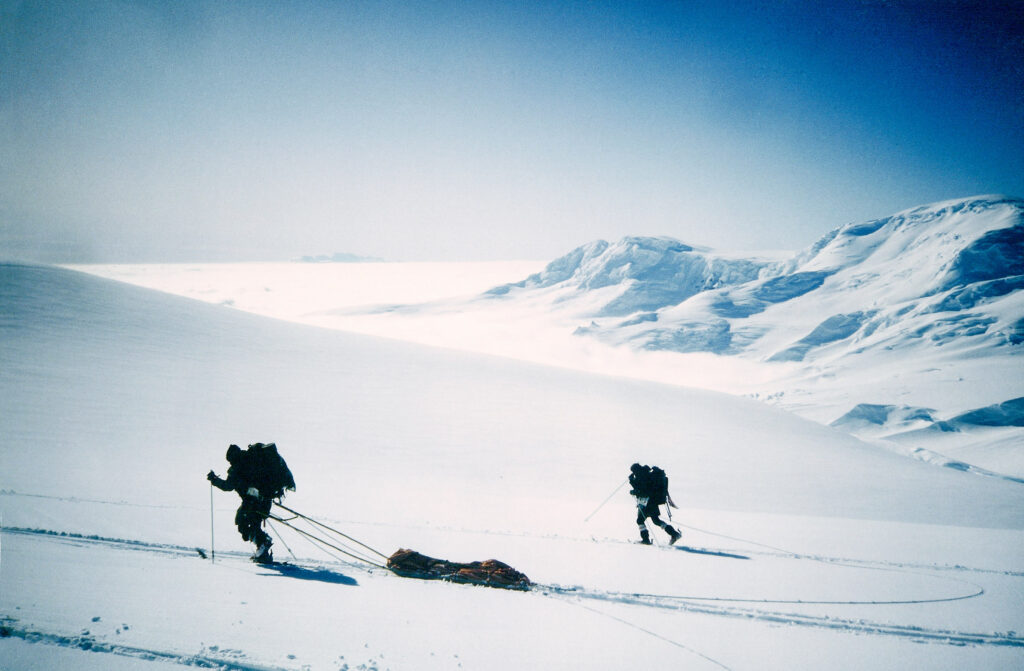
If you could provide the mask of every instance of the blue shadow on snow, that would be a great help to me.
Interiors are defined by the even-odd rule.
[[[282,576],[304,580],[317,581],[326,583],[353,586],[358,586],[358,582],[354,578],[323,568],[314,569],[292,564],[281,563],[264,565],[265,568],[275,571]]]
[[[695,554],[745,560],[751,559],[749,557],[741,555],[705,549],[682,546],[676,545],[674,549],[693,554]]]

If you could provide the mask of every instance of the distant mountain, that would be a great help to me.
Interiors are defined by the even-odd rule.
[[[574,285],[582,292],[609,287],[618,287],[622,290],[593,316],[603,317],[625,316],[644,311],[653,311],[678,304],[702,292],[752,281],[766,268],[768,262],[751,259],[729,259],[716,256],[705,248],[696,248],[667,237],[627,237],[614,244],[601,240],[583,246],[552,262],[540,273],[533,275],[521,282],[492,289],[488,294],[498,296],[515,291],[550,287],[563,283]]]
[[[383,259],[373,257],[361,256],[349,253],[343,253],[339,252],[331,255],[304,255],[293,260],[297,262],[312,263],[352,263],[375,262],[382,262]]]
[[[917,208],[880,220],[838,228],[791,258],[774,262],[760,258],[730,258],[668,238],[626,238],[613,244],[602,240],[585,245],[550,263],[545,270],[520,282],[491,289],[488,296],[505,297],[555,286],[572,287],[577,294],[560,300],[591,303],[589,293],[602,288],[609,299],[583,315],[595,321],[577,332],[617,344],[627,343],[644,349],[741,354],[769,361],[803,361],[834,355],[841,342],[849,353],[871,347],[903,347],[925,342],[938,346],[966,336],[995,347],[1024,343],[1024,315],[1002,314],[996,304],[1024,286],[1024,200],[985,196]]]
[[[834,404],[830,421],[847,430],[876,437],[930,431],[958,433],[980,426],[1019,427],[1024,380],[1024,200],[999,196],[981,196],[916,207],[879,220],[841,226],[800,252],[780,258],[725,255],[668,238],[628,237],[616,243],[593,241],[550,263],[543,271],[518,282],[494,288],[481,298],[541,306],[578,319],[575,334],[639,350],[722,355],[783,367],[785,379],[758,395],[795,408]]]

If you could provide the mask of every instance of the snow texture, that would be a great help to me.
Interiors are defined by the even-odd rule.
[[[212,291],[205,303],[57,268],[0,264],[0,435],[5,436],[0,458],[0,658],[5,669],[164,669],[183,666],[229,669],[427,669],[623,668],[760,669],[1019,668],[1024,660],[1024,487],[1017,481],[896,453],[758,401],[710,391],[554,367],[274,320],[220,304],[226,295]],[[276,441],[297,479],[286,503],[386,553],[408,546],[458,562],[497,558],[530,575],[534,589],[517,592],[402,578],[368,563],[322,553],[279,524],[275,553],[291,566],[256,566],[232,525],[236,496],[211,490],[204,475],[222,468],[227,444]],[[635,460],[666,468],[683,539],[675,548],[637,546],[634,504],[621,485]],[[863,421],[926,422],[925,415],[910,407],[861,411]],[[280,283],[262,268],[260,292],[235,291],[236,305],[265,300]],[[985,415],[1020,418],[1019,396]],[[294,264],[311,273],[346,264]],[[351,279],[354,268],[330,269]],[[827,314],[855,313],[845,305]]]

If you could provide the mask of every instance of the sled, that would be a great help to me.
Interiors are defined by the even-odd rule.
[[[396,574],[405,577],[424,579],[435,579],[458,583],[479,585],[517,590],[529,590],[532,584],[527,576],[502,562],[492,559],[467,563],[459,563],[430,557],[410,549],[399,549],[388,558],[387,567]]]

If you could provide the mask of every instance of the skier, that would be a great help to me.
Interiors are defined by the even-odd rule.
[[[666,504],[672,507],[676,507],[668,492],[668,478],[664,471],[657,466],[651,467],[634,463],[630,468],[629,482],[631,486],[630,494],[636,498],[638,511],[637,522],[641,535],[641,544],[651,545],[651,541],[645,521],[649,517],[655,525],[663,529],[670,537],[670,545],[675,543],[681,538],[681,534],[673,527],[660,519],[660,505]]]
[[[286,465],[277,453],[275,444],[256,443],[244,451],[237,445],[230,445],[225,456],[230,465],[226,479],[221,479],[211,469],[206,478],[215,486],[224,491],[236,491],[242,499],[236,514],[235,523],[244,541],[251,541],[258,547],[252,561],[259,563],[273,563],[271,550],[272,540],[262,527],[271,509],[274,498],[282,496],[284,488],[295,490],[294,481]]]

